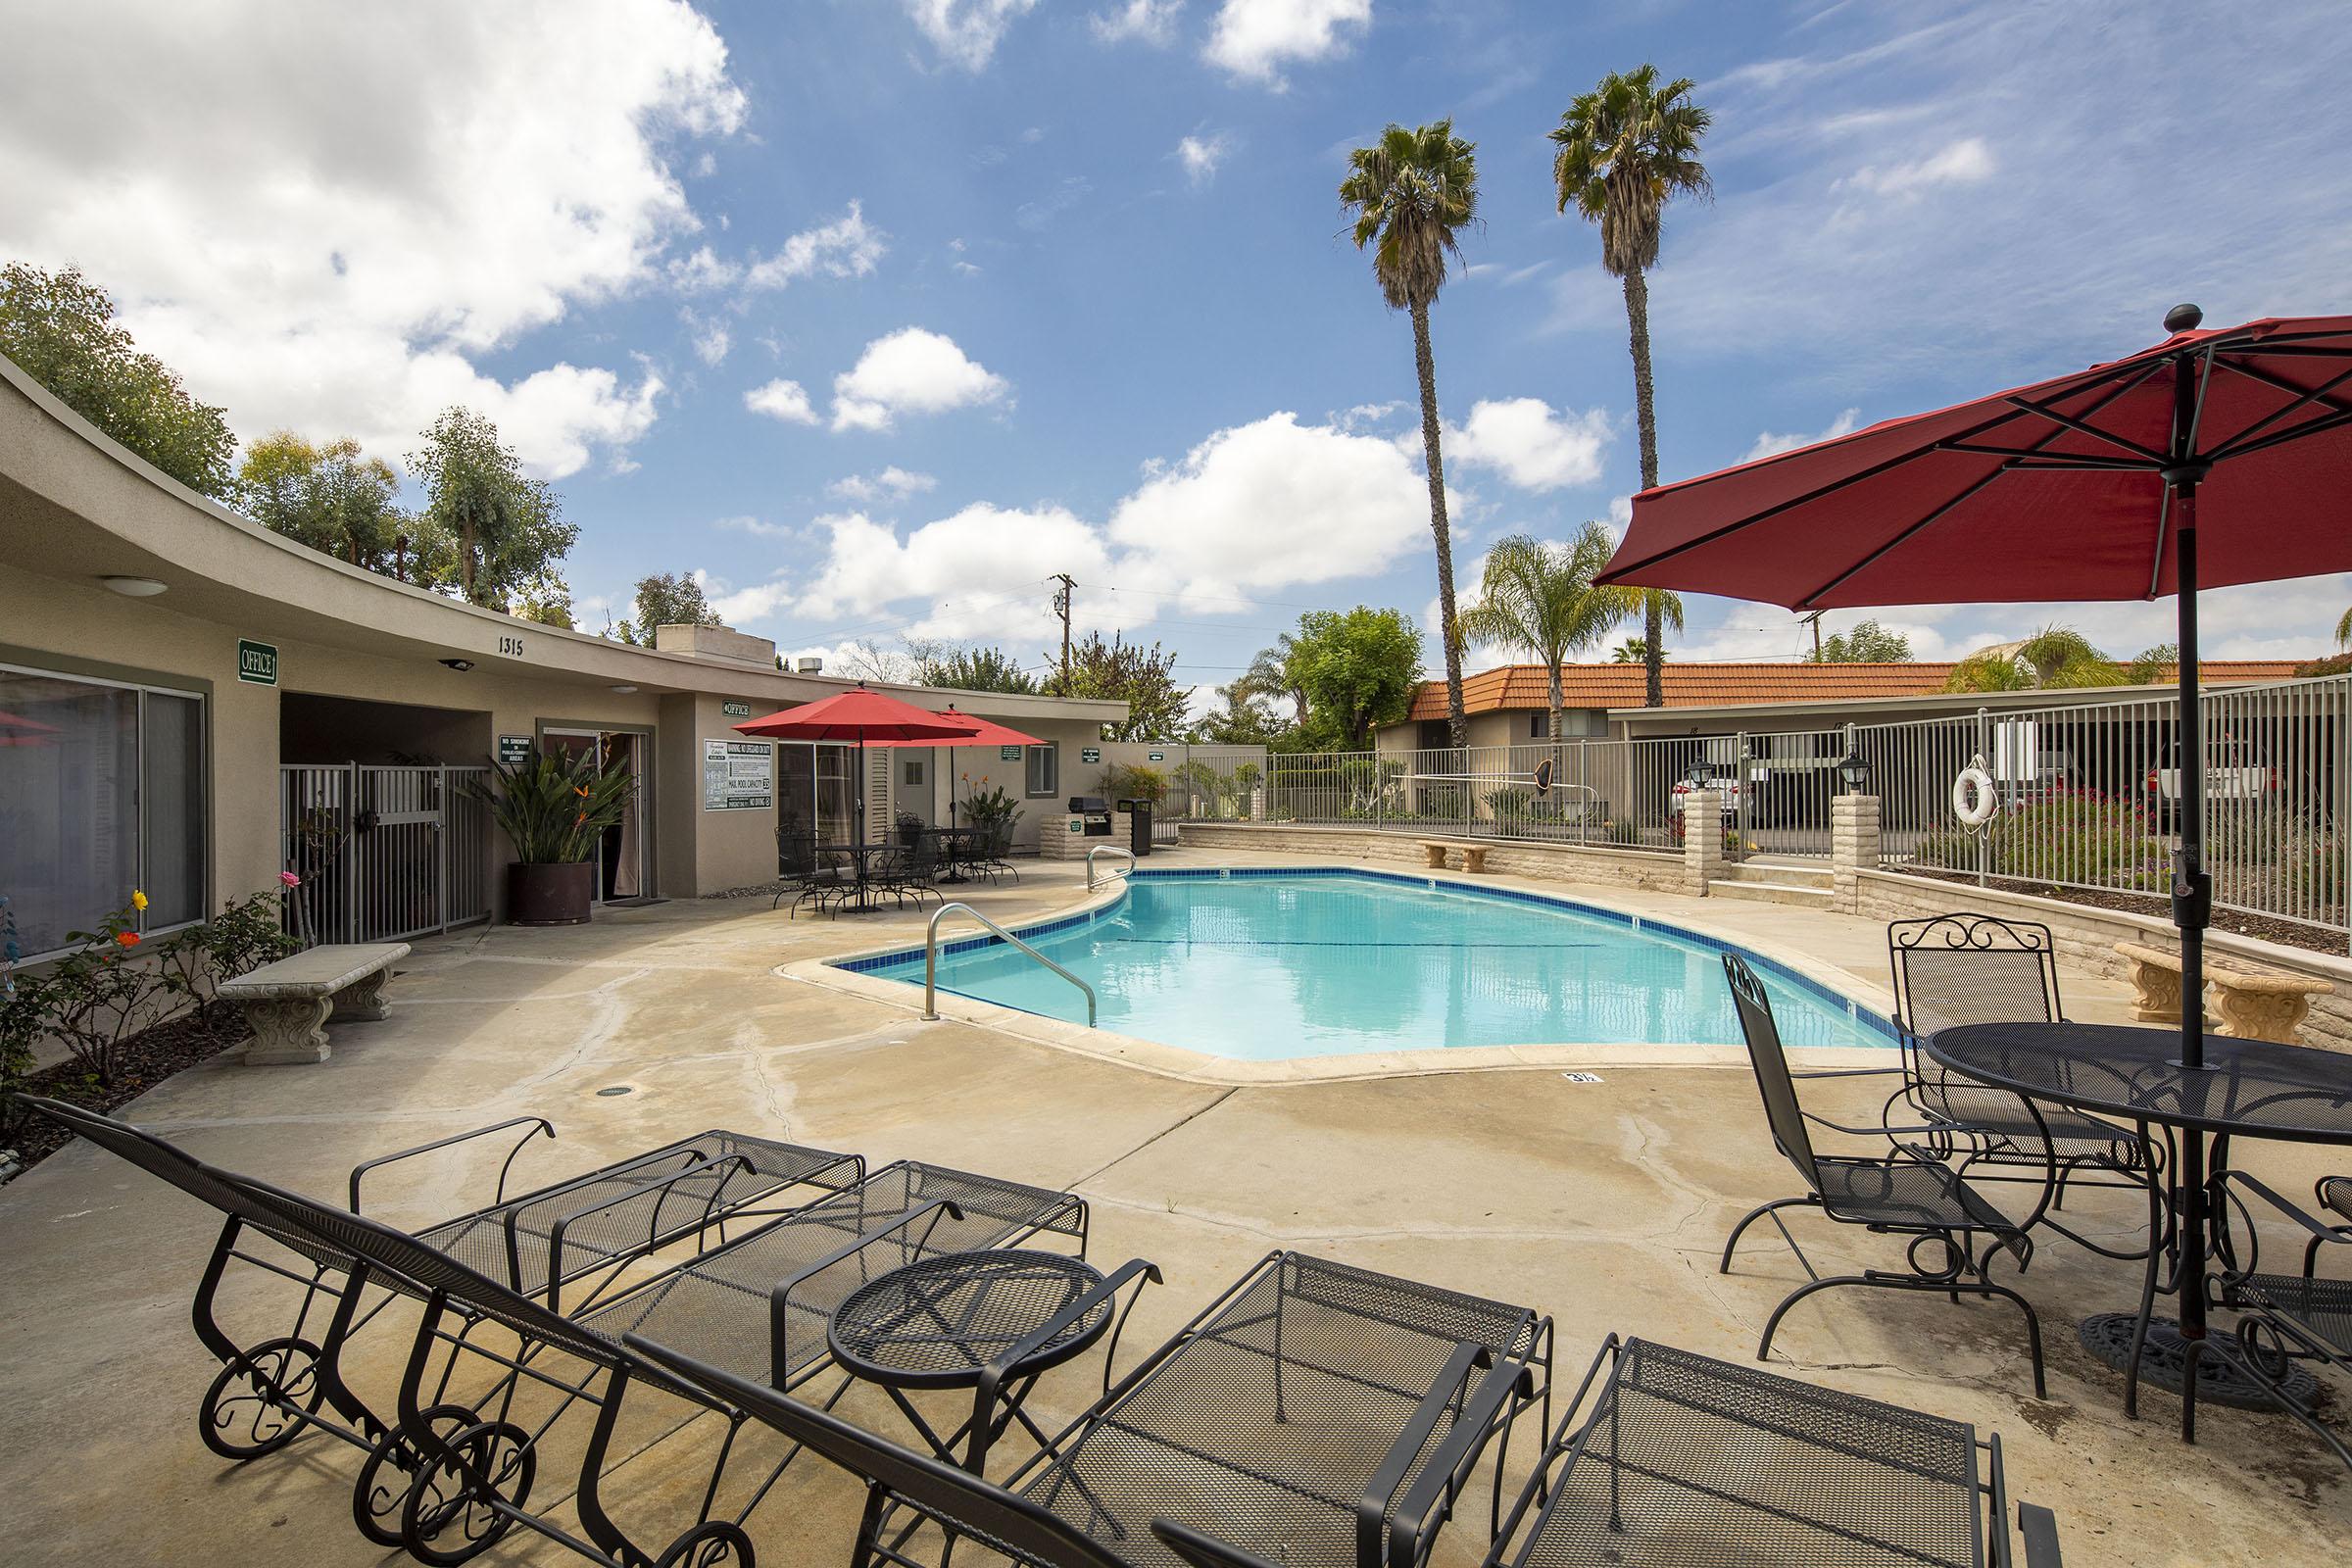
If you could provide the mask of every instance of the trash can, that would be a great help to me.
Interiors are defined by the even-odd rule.
[[[1152,812],[1152,802],[1141,799],[1122,799],[1117,804],[1118,809],[1131,815],[1131,852],[1137,858],[1148,857],[1152,852],[1153,828]]]

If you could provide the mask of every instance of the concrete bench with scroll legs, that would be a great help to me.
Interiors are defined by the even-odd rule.
[[[1471,873],[1484,873],[1489,847],[1443,840],[1420,841],[1428,868],[1445,869],[1448,867],[1448,852],[1457,850],[1462,854],[1464,870]]]
[[[331,1051],[323,1026],[329,1020],[377,1021],[389,1015],[381,991],[394,963],[411,954],[407,943],[318,946],[220,984],[218,996],[240,1004],[254,1036],[242,1054],[247,1065],[305,1063],[326,1060]]]
[[[2314,997],[2332,993],[2330,982],[2298,976],[2240,972],[2208,964],[2204,970],[2222,1035],[2293,1044]],[[2182,985],[2179,953],[2120,942],[2113,950],[2133,964],[2132,979],[2135,992],[2134,1017],[2144,1021],[2178,1024],[2181,1016]]]

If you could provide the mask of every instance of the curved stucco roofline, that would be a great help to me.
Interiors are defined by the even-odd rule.
[[[174,480],[94,428],[5,357],[0,357],[0,559],[26,572],[84,582],[108,575],[147,576],[168,583],[167,601],[173,611],[283,637],[396,657],[462,658],[547,679],[772,700],[776,708],[827,696],[856,683],[846,677],[794,675],[746,663],[633,647],[593,635],[525,621],[368,572],[286,539]],[[990,713],[1111,721],[1125,717],[1126,705],[930,688],[894,688],[918,701]]]

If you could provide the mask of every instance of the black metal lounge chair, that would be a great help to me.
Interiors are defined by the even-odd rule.
[[[399,1393],[398,1441],[411,1459],[400,1490],[378,1489],[368,1501],[378,1520],[397,1503],[400,1545],[438,1568],[465,1562],[521,1525],[610,1568],[723,1561],[748,1568],[753,1552],[741,1525],[796,1454],[788,1452],[731,1519],[712,1512],[742,1410],[644,1365],[620,1344],[624,1332],[644,1329],[781,1389],[802,1386],[829,1365],[825,1329],[832,1307],[868,1278],[928,1256],[1014,1244],[1051,1231],[1086,1243],[1087,1205],[1075,1196],[914,1162],[896,1162],[858,1183],[625,1288],[607,1300],[566,1318],[399,1230],[221,1171],[211,1178],[238,1189],[298,1240],[350,1254],[380,1283],[401,1283],[425,1303]],[[647,1382],[725,1417],[727,1426],[696,1519],[657,1556],[637,1544],[606,1510],[600,1484],[630,1382]],[[587,1540],[528,1505],[546,1437],[575,1403],[597,1411],[568,1503]],[[552,1396],[555,1407],[533,1427],[517,1414],[519,1395]],[[491,1382],[471,1395],[458,1395],[460,1366],[488,1366]]]
[[[1612,1334],[1596,1357],[1488,1558],[1489,1568],[1582,1568],[1587,1565],[1740,1568],[1766,1563],[2009,1568],[2014,1560],[2000,1441],[1969,1426],[1636,1339],[1622,1342]],[[2017,1509],[2026,1568],[2060,1568],[2055,1521],[2047,1509],[2028,1504]]]
[[[1903,1141],[1906,1136],[1966,1134],[1971,1130],[1956,1122],[1894,1128],[1840,1126],[1802,1110],[1763,986],[1740,956],[1726,952],[1723,960],[1774,1143],[1806,1182],[1804,1194],[1768,1202],[1743,1215],[1727,1240],[1719,1270],[1728,1273],[1740,1237],[1758,1218],[1770,1217],[1809,1277],[1774,1309],[1759,1340],[1758,1360],[1766,1359],[1781,1320],[1801,1298],[1844,1285],[2005,1298],[2026,1314],[2036,1396],[2046,1396],[2041,1341],[2036,1314],[2021,1294],[1988,1278],[1989,1263],[2000,1250],[2010,1251],[2023,1271],[2034,1250],[2028,1232],[2047,1210],[2054,1186],[2054,1167],[2046,1168],[2040,1200],[2024,1223],[2013,1222],[1970,1184],[1967,1157],[1957,1166],[1945,1162],[1936,1149]],[[1826,1278],[1817,1273],[1777,1211],[1791,1206],[1813,1207],[1835,1222],[1911,1239],[1905,1252],[1906,1273],[1876,1269]],[[1817,1155],[1807,1123],[1857,1136],[1888,1138],[1894,1151],[1887,1156]],[[1922,1249],[1932,1243],[1942,1256],[1922,1259]],[[2029,1118],[2037,1114],[2030,1102],[2020,1101]]]
[[[341,1374],[340,1355],[352,1337],[379,1316],[391,1298],[365,1300],[370,1271],[346,1249],[290,1226],[275,1210],[254,1200],[242,1178],[212,1170],[179,1147],[146,1130],[68,1102],[27,1096],[31,1107],[221,1212],[225,1219],[191,1304],[195,1333],[222,1366],[199,1405],[198,1427],[204,1443],[223,1457],[240,1462],[276,1451],[312,1426],[368,1452],[353,1504],[359,1528],[380,1545],[401,1544],[387,1512],[399,1507],[400,1493],[382,1486],[384,1465],[406,1472],[415,1454],[400,1439],[397,1418],[371,1409]],[[855,1189],[864,1176],[862,1158],[721,1131],[707,1132],[509,1200],[503,1190],[518,1148],[551,1127],[543,1118],[518,1118],[365,1161],[350,1174],[351,1212],[358,1212],[366,1177],[385,1166],[518,1127],[529,1128],[503,1164],[493,1203],[416,1232],[412,1240],[556,1310],[563,1287],[598,1275],[575,1298],[590,1303],[632,1262],[692,1237],[723,1233],[726,1225],[793,1211],[781,1200]],[[220,1322],[214,1303],[231,1261],[287,1280],[302,1291],[292,1323],[282,1335],[241,1346]],[[374,1271],[372,1284],[403,1293],[403,1278]],[[251,1230],[294,1254],[252,1250]]]
[[[2042,1167],[2056,1165],[2052,1210],[2062,1208],[2069,1185],[2126,1188],[2141,1194],[2158,1219],[2165,1213],[2160,1180],[2165,1155],[2143,1132],[2064,1106],[2043,1103],[2029,1114],[2021,1098],[1947,1071],[1921,1052],[1921,1042],[1942,1028],[1966,1024],[2063,1019],[2052,934],[2046,925],[1960,911],[1888,924],[1888,940],[1902,1055],[1902,1091],[1888,1102],[1888,1118],[1942,1123],[1968,1128],[1965,1140],[1977,1146],[1977,1180],[2039,1182]],[[2042,1223],[2072,1241],[2105,1256],[2135,1261],[2147,1256],[2147,1248],[2116,1249],[2082,1236],[2049,1214]]]
[[[2352,1466],[2352,1445],[2321,1419],[2309,1398],[2299,1397],[2290,1385],[2290,1374],[2299,1363],[2323,1364],[2352,1377],[2352,1278],[2319,1274],[2317,1266],[2324,1250],[2337,1260],[2347,1255],[2332,1250],[2352,1246],[2352,1176],[2329,1176],[2317,1183],[2315,1200],[2334,1220],[2317,1217],[2243,1171],[2229,1170],[2219,1178],[2229,1189],[2244,1188],[2306,1235],[2301,1271],[2293,1274],[2261,1272],[2249,1219],[2246,1255],[2240,1265],[2234,1234],[2225,1229],[2225,1269],[2214,1281],[2215,1303],[2242,1314],[2236,1328],[2240,1362],[2277,1402],[2317,1434],[2345,1465]]]
[[[1527,1310],[1294,1253],[1272,1253],[1000,1485],[927,1457],[652,1338],[628,1340],[631,1348],[865,1479],[870,1491],[852,1563],[911,1565],[910,1541],[926,1521],[1037,1568],[1164,1568],[1179,1561],[1234,1568],[1419,1568],[1488,1446],[1547,1390],[1552,1324]],[[1093,1308],[1080,1300],[1064,1319]]]

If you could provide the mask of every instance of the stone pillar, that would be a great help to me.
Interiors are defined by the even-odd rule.
[[[1691,897],[1706,898],[1711,881],[1722,879],[1725,860],[1721,796],[1714,790],[1693,790],[1683,797],[1685,890]]]
[[[1881,852],[1881,800],[1877,796],[1848,794],[1835,797],[1831,806],[1834,906],[1843,912],[1858,912],[1858,873],[1879,867]]]

